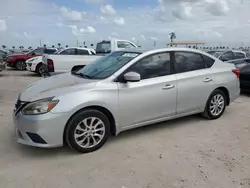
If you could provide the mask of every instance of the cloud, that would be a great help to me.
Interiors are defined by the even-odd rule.
[[[70,21],[81,21],[82,19],[82,13],[74,10],[70,10],[69,8],[63,6],[63,7],[60,8],[60,12],[63,17],[64,18]]]
[[[140,35],[143,40],[146,41],[146,37],[142,34]]]
[[[193,16],[192,13],[192,6],[188,5],[190,4],[185,3],[181,3],[179,7],[172,12],[173,16],[174,16],[179,19],[187,19],[192,17]]]
[[[125,25],[125,21],[124,18],[120,17],[114,19],[114,23],[119,26]]]
[[[23,35],[27,38],[32,38],[26,31],[22,33],[24,34]]]
[[[91,34],[95,33],[96,31],[93,27],[89,26],[86,26],[88,27],[78,29],[76,25],[70,25],[72,26],[68,26],[72,29],[72,33],[75,35],[78,35]]]
[[[229,7],[228,0],[206,0],[206,1],[208,4],[208,9],[207,7],[208,13],[209,11],[212,15],[219,16],[224,15],[229,12],[230,8]]]
[[[156,37],[152,36],[151,35],[150,40],[157,41],[159,39]]]
[[[115,32],[112,32],[112,36],[119,37],[119,34]]]
[[[4,32],[8,29],[7,28],[6,21],[4,20],[0,20],[0,33],[1,31]]]
[[[102,14],[109,16],[114,16],[116,14],[116,10],[111,6],[113,5],[106,4],[108,5],[104,5],[100,7],[100,10]]]

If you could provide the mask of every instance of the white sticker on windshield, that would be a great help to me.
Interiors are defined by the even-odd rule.
[[[125,53],[121,56],[126,57],[133,57],[134,58],[138,56],[140,54],[134,53]]]

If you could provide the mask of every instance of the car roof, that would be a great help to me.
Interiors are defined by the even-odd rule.
[[[203,51],[198,49],[185,48],[183,47],[184,48],[178,47],[168,47],[168,48],[150,49],[133,48],[122,50],[118,50],[121,51],[128,52],[141,53],[145,53],[150,52],[155,53],[165,51],[179,51],[190,52],[203,53],[207,53]]]

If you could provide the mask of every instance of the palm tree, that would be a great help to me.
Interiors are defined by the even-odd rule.
[[[53,46],[52,44],[52,48],[55,48],[54,44]]]
[[[66,48],[68,48],[68,45],[66,45]]]
[[[5,49],[6,47],[6,45],[2,45],[2,48]]]
[[[15,49],[15,46],[12,46],[13,49]]]
[[[32,48],[30,45],[28,49],[31,50]]]
[[[46,44],[42,45],[45,47],[43,48],[46,48]]]
[[[95,45],[93,44],[89,45],[92,47]]]
[[[173,32],[171,32],[170,35],[169,33],[171,42],[172,44],[175,38],[176,40],[176,34]]]
[[[59,49],[61,45],[59,42],[58,45]]]

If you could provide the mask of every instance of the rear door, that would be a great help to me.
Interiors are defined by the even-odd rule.
[[[188,113],[203,111],[205,107],[207,99],[213,90],[214,89],[213,78],[210,67],[214,64],[214,60],[207,56],[192,52],[175,51],[173,56],[174,60],[174,68],[176,73],[177,83],[177,114],[190,114]]]

